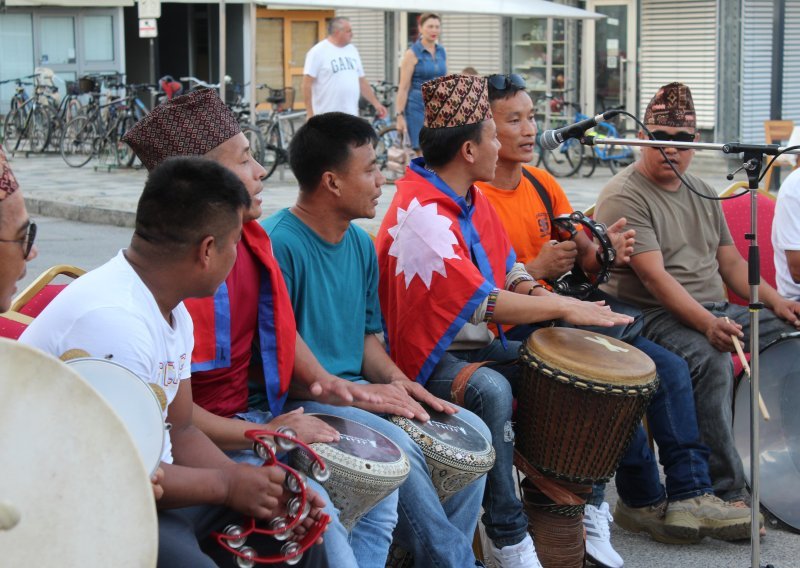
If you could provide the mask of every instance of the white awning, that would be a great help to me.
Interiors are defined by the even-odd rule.
[[[8,7],[39,7],[46,6],[79,8],[84,7],[125,7],[134,5],[134,0],[5,0],[4,4]],[[4,3],[0,0],[0,4]]]
[[[337,8],[366,9],[390,11],[425,12],[433,9],[437,12],[476,14],[516,17],[547,17],[571,19],[598,19],[606,17],[601,14],[545,0],[444,0],[433,7],[430,0],[404,0],[400,3],[395,0],[254,0],[260,6],[284,10],[288,7],[296,9],[328,9],[333,10]],[[162,2],[195,3],[207,3],[202,0],[162,0]],[[225,0],[230,4],[248,3],[248,0]],[[208,0],[208,3],[218,3],[214,0]]]
[[[268,7],[294,5],[311,6],[319,8],[344,8],[371,9],[391,11],[424,12],[428,11],[477,14],[487,14],[499,16],[538,17],[548,17],[574,19],[599,19],[605,17],[601,14],[544,0],[447,0],[433,4],[428,0],[406,0],[399,2],[392,0],[304,0],[258,0],[257,3]]]

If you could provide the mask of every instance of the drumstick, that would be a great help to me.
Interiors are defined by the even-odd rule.
[[[751,375],[751,371],[740,342],[736,335],[731,335],[731,338],[744,370],[748,377],[748,379]],[[770,415],[759,391],[758,396],[759,397],[758,404],[765,421],[770,421]],[[728,318],[725,319],[730,322]]]

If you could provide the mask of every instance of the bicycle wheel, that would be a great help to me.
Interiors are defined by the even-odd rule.
[[[3,140],[8,151],[13,151],[9,142],[17,140],[24,125],[24,116],[18,107],[8,113],[5,118],[3,132]]]
[[[381,171],[387,181],[391,182],[395,181],[404,175],[404,171],[399,171],[390,167],[388,159],[388,150],[393,146],[397,146],[401,144],[401,135],[397,130],[395,124],[382,129],[378,134],[378,141],[375,149],[376,153],[376,157]]]
[[[29,141],[30,151],[38,153],[43,151],[49,142],[50,132],[50,121],[47,112],[40,107],[36,107],[32,112],[26,134]]]
[[[250,147],[250,153],[257,162],[263,163],[264,157],[264,147],[265,149],[264,139],[258,128],[252,125],[247,124],[241,126],[242,133],[245,135],[248,140]]]
[[[264,151],[261,163],[267,172],[264,179],[268,179],[272,175],[279,164],[283,161],[285,156],[285,161],[288,161],[288,156],[282,148],[281,139],[278,123],[272,122],[266,128],[266,134],[264,137]]]
[[[60,143],[60,150],[62,157],[69,166],[74,167],[81,167],[90,161],[93,155],[95,146],[95,141],[98,137],[95,123],[85,116],[80,116],[66,123]]]
[[[615,145],[609,145],[605,147],[606,162],[613,175],[614,174],[628,166],[633,160],[633,151],[629,146]]]
[[[116,127],[116,132],[115,136],[116,142],[116,150],[120,165],[131,168],[136,158],[135,153],[131,147],[122,140],[123,135],[131,129],[136,124],[137,120],[134,116],[129,115],[120,120]]]
[[[568,177],[574,174],[581,167],[584,151],[583,145],[577,139],[568,139],[561,144],[555,150],[549,151],[545,151],[543,155],[543,162],[546,169],[553,175],[557,177]]]

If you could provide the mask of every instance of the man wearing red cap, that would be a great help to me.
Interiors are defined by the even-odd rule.
[[[0,147],[0,313],[8,310],[16,290],[16,283],[26,275],[26,263],[37,257],[37,249],[34,242],[36,234],[36,225],[30,221],[18,183],[9,165],[2,147]]]
[[[749,343],[749,317],[748,308],[726,302],[726,287],[743,297],[749,295],[747,264],[735,247],[714,190],[699,178],[686,172],[695,151],[690,149],[644,147],[636,163],[618,174],[606,185],[597,201],[597,220],[608,222],[624,216],[636,231],[636,241],[629,266],[615,268],[605,291],[641,308],[645,314],[644,336],[683,357],[689,365],[693,386],[701,439],[711,450],[709,464],[715,494],[725,500],[740,503],[746,500],[742,462],[734,444],[732,425],[733,370],[730,355],[734,348],[731,335]],[[656,140],[690,142],[698,139],[693,101],[689,87],[680,83],[671,83],[660,88],[647,106],[644,121]],[[758,294],[769,309],[760,311],[760,340],[769,341],[788,331],[799,325],[800,303],[784,299],[762,280]],[[647,138],[643,131],[638,137]]]
[[[325,371],[297,332],[291,303],[268,236],[257,221],[261,215],[264,169],[251,156],[248,143],[232,113],[212,90],[201,90],[175,99],[157,107],[123,137],[150,171],[168,157],[178,155],[202,155],[227,167],[244,183],[252,198],[251,207],[245,212],[241,240],[237,246],[237,258],[229,275],[212,297],[187,300],[186,305],[194,321],[195,345],[192,355],[192,392],[195,404],[194,422],[237,461],[260,463],[244,433],[255,428],[289,426],[307,443],[336,441],[339,433],[325,423],[298,410],[283,414],[283,406],[290,389],[308,398],[335,404],[348,404],[356,400],[377,403],[380,398]],[[325,545],[328,555],[342,567],[384,566],[396,517],[397,494],[393,493],[357,523],[349,536],[338,520],[338,512],[329,504],[325,511],[334,519],[326,534]],[[370,523],[381,528],[382,539],[364,530]],[[312,487],[327,498],[326,491],[312,480],[308,480]],[[254,384],[255,398],[249,401],[249,384]]]
[[[422,85],[426,119],[419,138],[423,157],[414,160],[403,177],[377,236],[380,280],[379,293],[392,360],[410,377],[438,396],[449,400],[454,390],[458,403],[481,417],[490,429],[497,462],[489,473],[483,501],[483,523],[492,542],[491,553],[497,567],[540,567],[521,501],[514,494],[513,466],[512,386],[519,376],[517,360],[520,343],[494,336],[487,324],[523,324],[552,319],[565,319],[575,324],[608,326],[630,323],[631,318],[613,313],[608,307],[559,297],[541,298],[535,295],[538,285],[518,262],[498,216],[474,182],[493,180],[499,148],[484,77],[449,75]],[[455,384],[461,370],[476,361],[494,361],[468,376],[465,384]]]

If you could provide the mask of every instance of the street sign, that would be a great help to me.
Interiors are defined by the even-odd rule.
[[[159,18],[161,15],[161,0],[138,0],[138,19],[146,19]]]
[[[150,19],[139,19],[139,38],[154,38],[158,36],[157,27],[157,21],[154,17]]]

